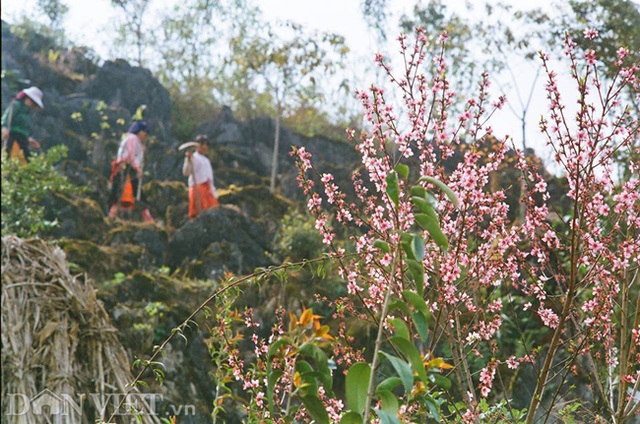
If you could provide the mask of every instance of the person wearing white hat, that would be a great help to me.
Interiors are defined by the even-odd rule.
[[[31,120],[30,111],[44,108],[42,91],[37,87],[33,86],[18,92],[7,108],[4,112],[1,119],[2,127],[2,134],[3,152],[6,152],[9,157],[15,157],[25,162],[29,160],[30,152],[30,148],[40,148],[40,143],[36,140],[29,136],[31,125]]]
[[[188,218],[194,218],[205,210],[219,207],[218,195],[217,190],[214,184],[214,176],[211,163],[207,155],[209,143],[208,136],[201,134],[195,137],[196,151],[187,150],[185,153],[185,160],[183,166],[183,175],[188,177],[189,194],[188,197]]]

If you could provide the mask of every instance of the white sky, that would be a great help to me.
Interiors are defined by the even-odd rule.
[[[310,29],[317,29],[344,35],[354,50],[361,50],[375,45],[372,34],[367,28],[361,13],[360,0],[255,0],[267,19],[275,19],[291,20],[301,24]],[[63,0],[70,8],[65,20],[65,27],[71,40],[89,45],[94,48],[102,56],[106,56],[107,49],[93,43],[97,33],[107,27],[116,14],[109,0]],[[1,13],[2,19],[11,23],[24,11],[37,10],[36,0],[1,0]],[[395,11],[410,11],[414,5],[412,0],[390,0]],[[177,0],[154,0],[151,7],[158,9],[177,2]],[[461,0],[453,0],[452,3],[463,4]]]
[[[372,57],[378,49],[374,34],[366,25],[362,16],[360,0],[256,0],[266,19],[291,20],[301,24],[306,28],[342,34],[356,59],[370,65]],[[109,0],[64,0],[70,8],[64,24],[67,35],[71,41],[91,47],[104,59],[109,57],[109,49],[107,31],[116,14]],[[543,158],[548,155],[541,137],[537,133],[537,126],[540,117],[546,110],[543,88],[545,78],[542,74],[536,83],[537,99],[531,106],[527,123],[527,142],[530,147],[534,147]],[[511,134],[518,141],[521,137],[521,121],[505,108],[492,118],[492,125],[497,135]],[[25,11],[36,10],[36,0],[1,0],[1,15],[3,20],[12,23]],[[522,96],[525,100],[532,85],[535,69],[534,65],[513,63],[514,73],[521,79],[519,83]],[[412,11],[415,0],[390,0],[393,16],[397,18],[404,12]],[[448,0],[447,6],[459,12],[464,11],[465,0]],[[508,1],[521,8],[524,3],[537,3],[533,6],[548,5],[550,0],[543,0],[536,2],[524,2],[517,0]],[[179,0],[154,0],[151,7],[159,8]],[[365,88],[373,81],[372,77],[368,79],[362,78],[360,88]],[[508,99],[517,102],[516,92],[507,93]],[[389,24],[390,30],[398,27],[394,24]],[[393,43],[393,33],[390,32],[390,38]]]

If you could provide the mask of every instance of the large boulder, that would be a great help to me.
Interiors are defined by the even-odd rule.
[[[163,221],[166,228],[173,230],[182,226],[187,221],[188,205],[188,190],[184,181],[167,181],[153,180],[143,185],[146,201],[154,218]]]
[[[239,274],[251,273],[256,267],[272,265],[267,253],[270,249],[269,241],[265,236],[263,227],[249,220],[242,214],[234,208],[222,206],[218,208],[205,211],[196,218],[186,223],[183,227],[176,231],[169,243],[167,265],[174,270],[178,268],[187,269],[190,265],[200,263],[202,271],[200,275],[190,275],[195,278],[218,279],[227,271]]]
[[[59,241],[59,245],[64,251],[75,272],[76,271],[84,272],[97,281],[112,279],[116,273],[128,274],[139,268],[140,259],[145,255],[145,248],[133,244],[121,245],[115,247],[103,246],[88,240],[68,239],[64,238]]]
[[[146,105],[145,115],[148,119],[153,135],[162,140],[169,141],[171,137],[171,104],[168,92],[151,73],[147,68],[131,66],[127,61],[121,60],[114,61],[106,61],[98,70],[95,77],[85,83],[83,90],[88,97],[102,100],[109,105],[121,107],[134,113],[142,105]]]
[[[56,39],[33,31],[26,35],[28,42],[12,34],[12,26],[2,21],[2,49],[3,63],[2,94],[2,110],[6,108],[16,92],[31,85],[36,85],[43,89],[45,108],[33,116],[32,135],[41,142],[43,150],[62,143],[69,148],[68,159],[89,164],[101,174],[108,176],[110,163],[115,155],[120,137],[127,129],[132,116],[141,105],[146,105],[144,116],[152,128],[145,169],[150,176],[160,175],[164,178],[170,166],[168,149],[173,149],[176,143],[171,134],[171,105],[169,94],[148,69],[132,66],[124,60],[107,61],[99,67],[93,54],[84,47],[60,47]]]
[[[251,185],[268,185],[271,172],[275,123],[273,119],[266,117],[260,117],[245,123],[236,120],[228,107],[223,107],[221,111],[214,119],[199,126],[196,132],[206,134],[213,142],[211,158],[217,180],[223,187]],[[358,155],[353,146],[347,139],[336,140],[320,136],[306,137],[281,127],[278,164],[278,180],[279,192],[287,197],[298,200],[302,199],[302,192],[298,187],[296,179],[298,173],[294,160],[290,155],[293,146],[304,147],[313,154],[314,162],[320,172],[334,173],[336,183],[345,188],[350,186],[352,172],[358,162]]]
[[[109,192],[108,187],[109,181],[108,174],[103,173],[91,166],[85,166],[86,162],[79,162],[72,160],[63,160],[56,168],[73,184],[82,188],[82,196],[87,197],[95,201],[106,214],[108,208],[108,204]]]
[[[66,238],[86,240],[92,240],[99,243],[102,242],[102,236],[109,230],[109,224],[105,221],[105,217],[101,206],[94,200],[88,197],[78,197],[72,198],[55,192],[49,199],[45,207],[45,219],[52,222],[57,220],[57,225],[46,231],[42,234],[48,237],[59,238]]]
[[[280,228],[282,219],[289,210],[296,208],[295,204],[283,196],[271,194],[266,186],[256,185],[239,187],[231,187],[231,189],[220,194],[220,201],[222,204],[235,206],[247,219],[263,227],[264,234],[264,238],[269,245],[276,233]]]
[[[161,227],[144,223],[130,222],[124,222],[123,225],[118,226],[110,230],[105,238],[104,245],[117,249],[120,246],[136,245],[142,248],[143,252],[139,259],[138,267],[143,270],[157,268],[163,265],[165,258],[168,241],[168,236],[166,231]]]

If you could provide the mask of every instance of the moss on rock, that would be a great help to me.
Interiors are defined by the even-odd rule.
[[[144,252],[140,259],[140,264],[141,269],[149,269],[162,266],[165,259],[169,236],[167,232],[164,228],[157,226],[143,223],[129,222],[124,222],[123,224],[113,228],[106,234],[104,244],[111,247],[116,248],[122,245],[136,245],[142,248]]]
[[[95,280],[111,279],[116,272],[129,273],[138,268],[141,257],[144,255],[144,248],[132,244],[120,245],[116,247],[102,246],[88,240],[70,239],[60,239],[59,244],[65,252],[69,261],[77,266],[79,270],[85,272]]]
[[[143,189],[145,194],[146,200],[152,214],[157,219],[161,219],[167,224],[171,224],[173,228],[178,228],[181,223],[176,217],[168,215],[169,209],[180,205],[186,210],[188,203],[188,189],[184,181],[161,181],[153,180],[143,185]]]
[[[58,193],[54,193],[46,207],[45,219],[52,221],[56,220],[58,225],[47,231],[44,235],[50,237],[58,238],[63,237],[87,240],[99,240],[101,235],[105,233],[108,229],[108,225],[105,221],[103,212],[99,204],[91,198],[85,197],[72,198]]]
[[[224,204],[233,205],[237,206],[244,216],[256,223],[261,224],[265,229],[271,240],[280,227],[282,219],[289,210],[296,208],[296,205],[287,198],[277,195],[272,194],[266,186],[247,186],[245,187],[237,187],[227,191],[220,196],[220,202]]]

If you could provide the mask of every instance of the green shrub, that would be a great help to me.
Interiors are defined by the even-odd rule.
[[[306,259],[312,259],[318,257],[322,252],[323,248],[322,237],[318,231],[314,228],[314,218],[308,215],[304,215],[296,211],[293,211],[284,216],[282,221],[282,225],[278,234],[276,243],[279,253],[285,258],[293,262],[297,262]]]
[[[13,234],[23,237],[35,236],[39,231],[58,225],[56,221],[48,221],[44,219],[44,210],[43,201],[54,193],[71,194],[77,193],[79,189],[73,185],[62,175],[57,172],[53,165],[66,157],[67,151],[66,146],[55,146],[42,155],[32,155],[30,162],[24,165],[15,160],[7,158],[5,154],[2,155],[2,236]]]

